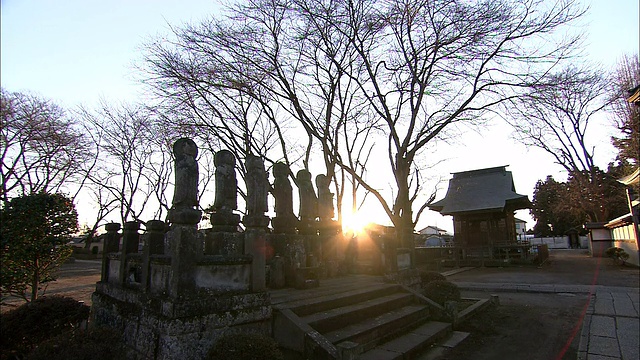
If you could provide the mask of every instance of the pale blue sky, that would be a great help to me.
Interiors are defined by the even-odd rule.
[[[10,91],[31,91],[56,101],[67,108],[82,104],[92,107],[99,99],[136,101],[140,87],[134,82],[132,63],[140,59],[139,45],[150,37],[168,33],[168,24],[175,25],[198,20],[215,13],[219,8],[217,1],[197,0],[130,0],[102,1],[80,0],[1,0],[0,78],[2,87]],[[464,146],[457,145],[451,149],[450,160],[437,168],[447,180],[449,173],[493,166],[507,165],[514,174],[516,190],[531,197],[535,182],[549,174],[558,174],[557,178],[563,180],[559,167],[553,164],[549,156],[535,149],[527,149],[509,139],[509,129],[496,127],[483,134],[470,134],[465,137]],[[639,45],[638,0],[592,0],[583,3],[591,3],[591,11],[585,21],[588,25],[584,29],[588,34],[585,52],[590,58],[613,67],[621,55],[637,53]],[[602,138],[596,150],[598,164],[604,166],[613,159],[613,151],[608,138],[614,133],[602,120]],[[419,225],[435,225],[448,229],[452,228],[450,218],[441,218],[430,212]],[[516,215],[529,221],[528,227],[534,226],[526,210]],[[447,186],[444,182],[439,197],[443,197]]]

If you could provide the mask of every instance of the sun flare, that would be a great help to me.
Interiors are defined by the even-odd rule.
[[[351,233],[355,235],[361,234],[364,230],[371,222],[371,218],[362,212],[357,212],[355,213],[349,213],[344,215],[342,225],[343,233],[347,234]]]

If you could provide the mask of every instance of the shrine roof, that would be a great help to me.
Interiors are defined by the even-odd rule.
[[[452,215],[460,213],[487,211],[504,211],[507,206],[512,210],[530,208],[531,204],[527,196],[516,193],[514,185],[512,173],[506,170],[506,166],[495,167],[454,173],[449,185],[445,198],[428,205],[431,210],[437,211],[444,215]]]

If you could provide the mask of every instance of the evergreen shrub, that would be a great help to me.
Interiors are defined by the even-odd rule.
[[[422,271],[419,273],[420,277],[421,285],[423,288],[429,283],[433,281],[445,281],[446,277],[440,273],[436,271]]]
[[[36,345],[46,340],[61,334],[67,334],[76,330],[88,320],[90,307],[72,298],[54,295],[41,297],[31,302],[26,303],[15,309],[1,315],[0,328],[0,342],[3,354],[2,358],[10,358],[14,356],[27,353]]]
[[[423,289],[423,295],[428,298],[441,305],[444,306],[447,301],[460,301],[461,297],[459,288],[455,284],[445,280],[436,280],[427,284]]]

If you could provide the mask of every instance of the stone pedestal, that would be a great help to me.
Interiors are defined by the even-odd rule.
[[[280,256],[275,256],[272,260],[270,265],[269,280],[269,287],[272,289],[279,289],[285,287],[285,263],[284,259]]]
[[[118,223],[110,223],[105,225],[106,234],[102,257],[102,264],[101,281],[106,282],[108,281],[110,261],[108,254],[112,253],[117,253],[119,250],[119,236],[118,232],[122,226]]]
[[[210,216],[212,227],[214,232],[237,232],[240,221],[240,215],[229,212],[217,212],[215,213],[211,213]]]
[[[186,209],[172,209],[169,213],[169,218],[172,222],[171,230],[166,235],[169,246],[169,254],[171,257],[171,271],[172,275],[170,279],[168,293],[173,298],[178,298],[192,293],[196,289],[195,282],[195,270],[197,262],[202,256],[203,252],[203,244],[199,242],[198,235],[197,224],[201,217],[201,212],[197,210],[188,208]]]
[[[194,294],[190,298],[178,299],[159,297],[150,297],[146,294],[130,289],[125,289],[98,283],[96,291],[92,297],[92,316],[91,323],[96,326],[107,326],[121,333],[124,341],[131,351],[128,358],[135,359],[156,359],[161,360],[184,359],[204,359],[218,337],[226,333],[248,331],[270,334],[271,309],[269,295],[265,292],[245,294]]]
[[[298,226],[298,219],[293,216],[287,217],[274,217],[271,221],[272,226],[275,234],[290,234],[292,235],[297,233],[296,229]]]
[[[127,281],[127,277],[131,274],[128,267],[127,258],[129,254],[138,253],[139,242],[140,236],[138,232],[140,225],[138,222],[134,221],[132,222],[127,222],[124,224],[122,248],[121,251],[119,277],[118,282],[122,287]]]
[[[244,235],[244,244],[245,254],[252,255],[251,277],[252,277],[251,289],[255,292],[266,290],[266,258],[267,254],[266,233],[265,229],[269,223],[269,218],[263,215],[244,216],[243,222],[247,228]]]
[[[171,268],[172,274],[169,284],[169,295],[175,299],[185,294],[195,291],[195,267],[202,250],[196,241],[197,237],[197,230],[196,226],[190,225],[174,224],[171,231],[167,235],[168,240],[171,248]]]
[[[317,235],[317,231],[316,222],[311,220],[305,220],[300,220],[298,223],[298,233],[301,235]]]

